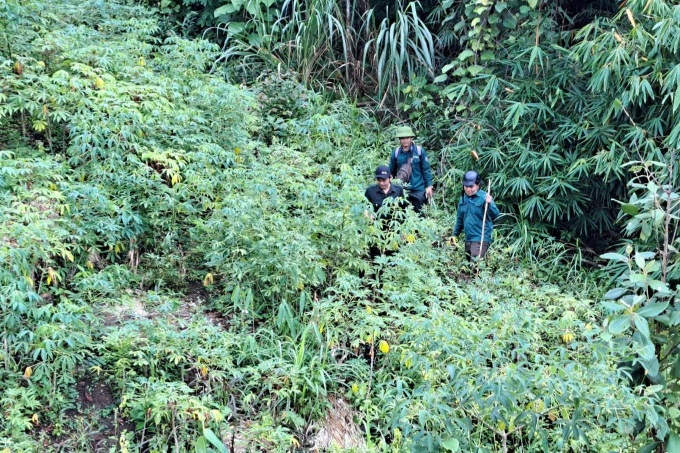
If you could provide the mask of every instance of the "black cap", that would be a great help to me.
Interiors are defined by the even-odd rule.
[[[389,179],[391,175],[390,170],[388,166],[383,165],[376,168],[375,177],[377,179]]]

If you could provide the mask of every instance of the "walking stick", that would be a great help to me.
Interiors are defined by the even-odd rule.
[[[485,225],[489,203],[485,201],[484,213],[481,233],[480,248],[478,256],[478,264],[482,256],[483,247],[484,241],[484,237]],[[491,180],[489,180],[488,185],[487,191],[487,195],[490,195],[490,192]]]

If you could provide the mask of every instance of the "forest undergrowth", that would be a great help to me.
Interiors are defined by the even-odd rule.
[[[633,252],[611,258],[643,268],[645,289],[659,296],[623,319],[616,302],[627,292],[640,292],[639,279],[614,293],[603,287],[608,275],[586,270],[567,260],[553,240],[538,241],[543,257],[532,262],[520,259],[499,233],[487,260],[479,265],[466,263],[462,250],[446,243],[455,215],[446,201],[427,208],[424,216],[392,206],[389,228],[367,216],[364,190],[394,145],[391,129],[382,127],[370,113],[346,99],[330,100],[305,88],[292,73],[269,72],[248,86],[227,84],[218,64],[219,48],[209,42],[164,35],[155,12],[128,1],[6,1],[0,8],[3,38],[0,60],[0,303],[2,318],[0,382],[0,451],[198,451],[480,451],[632,451],[642,446],[677,445],[678,403],[660,380],[639,379],[641,356],[651,368],[675,352],[641,348],[640,326],[663,314],[670,329],[680,317],[668,302],[676,293],[653,276],[654,257]],[[376,243],[390,253],[371,260],[368,248]],[[657,374],[680,371],[662,361]]]

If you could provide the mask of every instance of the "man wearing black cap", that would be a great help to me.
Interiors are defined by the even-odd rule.
[[[378,211],[386,198],[395,198],[404,197],[404,193],[402,187],[391,184],[391,180],[392,180],[389,167],[383,165],[376,168],[375,176],[377,184],[369,187],[365,192],[366,198],[370,201],[374,208],[374,211]]]
[[[365,192],[365,196],[371,203],[376,213],[380,210],[385,199],[390,198],[401,201],[405,201],[403,188],[391,183],[390,169],[386,166],[380,166],[376,169],[375,176],[377,184],[370,186]],[[376,242],[370,246],[370,257],[374,258],[379,255],[391,255],[396,251],[392,249],[386,250],[384,244],[380,247]],[[389,222],[393,217],[388,213],[383,212],[378,215],[382,221],[382,232],[388,231]],[[366,216],[375,219],[375,215],[365,212]]]

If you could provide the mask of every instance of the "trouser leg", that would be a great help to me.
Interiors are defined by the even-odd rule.
[[[418,213],[422,212],[422,208],[426,201],[424,190],[419,192],[411,192],[408,196],[408,200],[413,207],[414,211]]]
[[[469,260],[480,257],[480,245],[481,247],[481,257],[484,258],[488,250],[489,244],[488,242],[484,242],[483,244],[479,242],[465,242],[465,251],[467,259]]]

